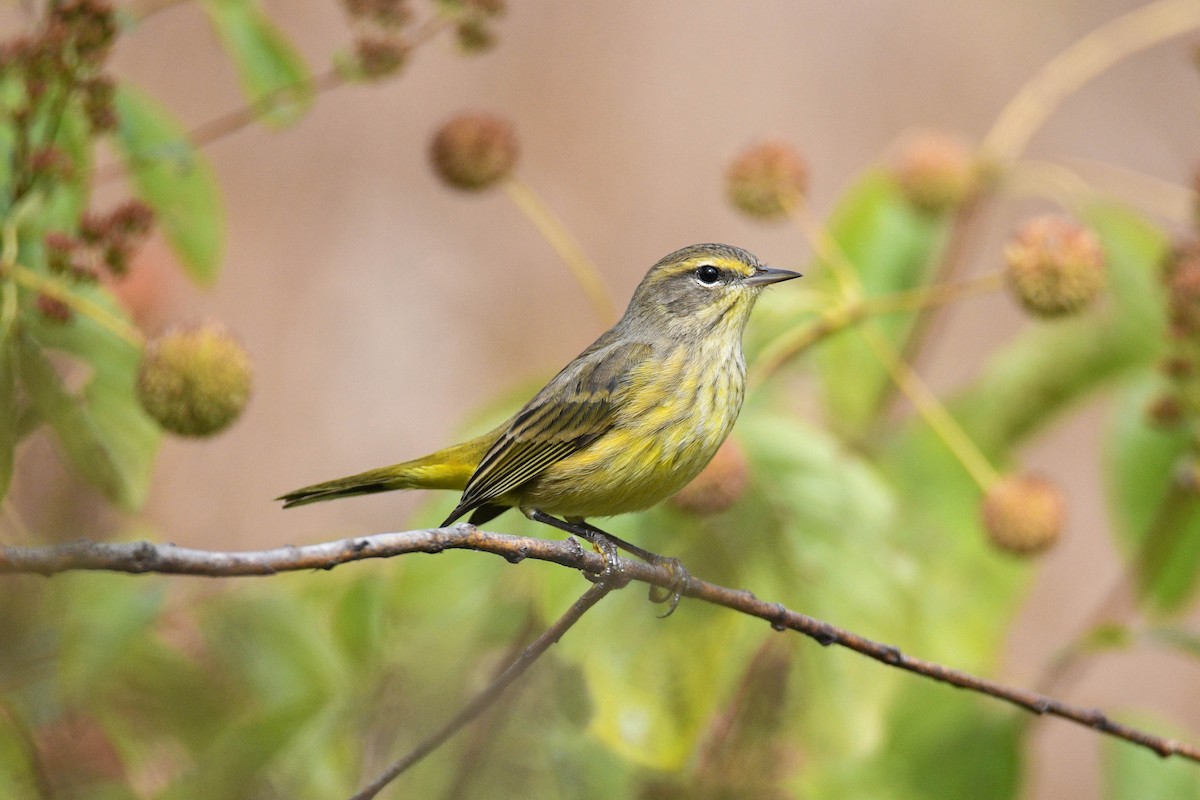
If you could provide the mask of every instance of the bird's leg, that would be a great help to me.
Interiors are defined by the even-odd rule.
[[[672,575],[672,583],[669,589],[651,585],[649,595],[651,601],[657,603],[671,602],[669,608],[662,616],[671,616],[678,606],[690,575],[679,559],[662,556],[630,543],[578,518],[559,519],[537,509],[523,510],[528,518],[581,537],[593,544],[606,558],[606,571],[619,570],[615,562],[610,562],[605,545],[613,545],[625,550],[637,558],[653,565],[665,567]]]
[[[546,524],[568,533],[577,535],[592,544],[597,551],[603,555],[606,567],[597,580],[608,583],[615,588],[625,585],[628,581],[621,566],[617,548],[622,544],[619,539],[587,526],[568,521],[561,520],[537,509],[521,509],[530,520]]]
[[[683,565],[680,559],[673,557],[668,557],[649,551],[627,542],[582,520],[570,520],[581,528],[592,531],[594,535],[605,537],[638,558],[652,565],[665,567],[671,575],[671,583],[669,588],[651,585],[649,591],[649,600],[654,603],[670,603],[669,608],[660,616],[664,618],[673,614],[681,601],[683,591],[686,587],[690,574]]]

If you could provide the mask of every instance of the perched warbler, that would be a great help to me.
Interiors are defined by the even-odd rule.
[[[654,265],[641,282],[621,320],[573,360],[512,417],[488,433],[421,458],[298,489],[278,498],[288,507],[337,498],[402,489],[461,489],[461,500],[442,525],[447,526],[470,512],[469,522],[479,525],[516,506],[529,518],[582,536],[610,555],[604,536],[641,558],[656,563],[670,561],[614,537],[586,523],[585,518],[617,515],[650,507],[685,486],[707,465],[731,430],[743,402],[746,370],[741,336],[753,306],[765,286],[801,276],[796,272],[766,267],[750,252],[724,244],[698,244],[673,252]]]

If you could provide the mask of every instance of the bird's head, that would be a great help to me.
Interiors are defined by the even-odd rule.
[[[739,335],[761,291],[770,284],[801,277],[800,273],[767,267],[746,250],[724,244],[697,244],[679,250],[663,258],[651,268],[636,290],[623,320],[626,325],[646,326],[678,335],[706,335],[720,328]]]

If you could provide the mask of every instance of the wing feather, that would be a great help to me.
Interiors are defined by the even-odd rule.
[[[514,416],[508,428],[485,455],[467,484],[460,502],[445,524],[449,524],[470,510],[486,504],[516,489],[555,463],[586,447],[610,430],[615,420],[616,397],[631,370],[651,354],[651,345],[643,343],[611,344],[602,338],[561,372]]]

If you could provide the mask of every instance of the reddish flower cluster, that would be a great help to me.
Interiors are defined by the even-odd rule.
[[[396,74],[405,66],[411,45],[405,37],[405,27],[411,23],[412,14],[405,0],[342,0],[344,9],[358,30],[351,58],[344,69],[347,78],[374,82]],[[453,25],[461,51],[468,53],[480,52],[491,48],[496,41],[490,23],[505,12],[505,0],[441,0],[437,5],[439,16]]]
[[[1164,428],[1171,428],[1200,415],[1200,371],[1196,368],[1200,358],[1200,242],[1189,242],[1177,246],[1165,257],[1161,278],[1166,294],[1169,339],[1167,355],[1159,366],[1168,383],[1167,388],[1150,402],[1146,410],[1147,417],[1154,424]]]
[[[151,230],[153,223],[153,213],[144,203],[134,200],[121,205],[106,215],[88,214],[83,218],[77,237],[57,230],[44,236],[47,266],[51,272],[74,282],[88,282],[97,280],[101,269],[118,278],[126,275],[131,258]],[[39,308],[46,316],[57,319],[64,316],[55,305],[39,300]]]
[[[51,7],[41,31],[37,35],[18,38],[0,47],[0,75],[16,71],[23,76],[28,98],[35,101],[43,96],[51,84],[65,76],[72,77],[80,73],[93,72],[103,65],[115,40],[117,29],[111,5],[101,0],[73,0]]]
[[[352,76],[366,81],[375,81],[397,74],[407,61],[409,47],[402,35],[403,29],[411,20],[412,14],[405,0],[343,0],[343,8],[360,30],[354,44],[353,60],[350,69]]]

